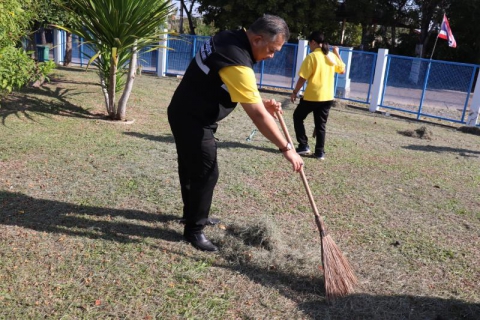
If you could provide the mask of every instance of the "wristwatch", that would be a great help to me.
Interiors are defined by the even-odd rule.
[[[292,145],[290,143],[286,143],[288,144],[283,148],[279,148],[279,151],[283,152],[282,153],[290,150],[293,149]]]

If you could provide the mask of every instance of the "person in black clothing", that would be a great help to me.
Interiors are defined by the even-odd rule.
[[[222,31],[205,42],[191,62],[173,96],[168,109],[168,119],[175,141],[178,157],[178,167],[183,205],[184,238],[198,249],[206,251],[218,251],[217,247],[206,238],[203,232],[205,226],[217,222],[208,218],[214,190],[219,174],[217,159],[217,145],[214,137],[219,121],[226,117],[240,103],[247,114],[252,120],[260,132],[279,148],[283,155],[292,165],[294,171],[299,171],[304,162],[280,131],[274,119],[276,111],[281,112],[281,104],[273,100],[262,100],[258,91],[253,67],[255,62],[271,58],[281,49],[284,43],[289,37],[289,30],[284,20],[276,16],[264,15],[253,23],[248,30]]]

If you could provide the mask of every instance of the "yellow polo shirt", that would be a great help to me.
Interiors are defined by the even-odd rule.
[[[227,88],[231,98],[232,102],[245,103],[255,103],[262,102],[260,94],[257,87],[255,74],[252,68],[244,66],[229,66],[221,69],[219,72],[220,77]]]
[[[307,80],[307,84],[303,99],[307,101],[329,101],[334,99],[334,74],[344,72],[345,68],[345,64],[334,54],[331,52],[328,53],[328,58],[323,53],[320,48],[317,48],[304,59],[299,72],[299,76]],[[334,64],[330,61],[335,61],[335,64]]]

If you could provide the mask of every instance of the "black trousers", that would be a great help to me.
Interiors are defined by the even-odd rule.
[[[181,192],[183,203],[183,216],[186,220],[185,232],[194,232],[201,231],[205,226],[209,215],[215,186],[218,180],[219,173],[217,159],[217,147],[214,135],[215,126],[203,126],[195,121],[186,117],[180,113],[176,113],[169,109],[168,116],[171,129],[174,137],[177,150],[178,160],[178,171],[181,188]]]
[[[305,130],[304,121],[307,116],[313,111],[316,137],[315,154],[319,155],[324,152],[326,133],[326,125],[330,109],[333,104],[333,100],[329,101],[323,101],[319,102],[315,101],[308,101],[301,99],[299,104],[296,108],[293,115],[294,129],[298,143],[302,145],[308,145],[308,138]]]

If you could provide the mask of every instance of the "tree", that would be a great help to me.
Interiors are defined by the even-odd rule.
[[[158,47],[158,43],[163,31],[162,26],[174,7],[166,1],[150,0],[105,0],[101,1],[83,0],[69,0],[69,9],[77,15],[71,26],[58,26],[59,28],[83,38],[87,46],[91,47],[95,53],[90,59],[90,63],[98,68],[101,87],[104,94],[106,108],[109,118],[116,120],[124,120],[126,115],[126,107],[133,86],[137,65],[138,51],[148,47]],[[116,92],[123,91],[117,105],[116,100]],[[126,74],[126,80],[122,81],[122,75]]]
[[[183,14],[183,9],[187,15],[187,17],[189,25],[189,33],[193,35],[196,35],[193,15],[193,9],[196,2],[196,0],[192,0],[190,1],[190,5],[188,8],[186,4],[187,0],[180,0],[181,7],[181,11]],[[183,16],[182,14],[181,25],[181,33],[183,33]]]
[[[31,22],[35,19],[36,15],[35,4],[33,0],[0,0],[0,49],[7,46],[16,45],[28,32],[31,26]]]
[[[411,19],[416,17],[415,12],[415,8],[413,0],[383,0],[382,2],[383,10],[382,14],[383,14],[382,24],[384,27],[383,29],[385,32],[383,35],[385,41],[385,35],[387,29],[387,26],[390,27],[390,41],[384,44],[388,47],[394,52],[397,45],[397,28],[406,28],[411,29],[414,24],[415,20]]]
[[[286,21],[291,33],[291,39],[303,38],[311,32],[315,30],[322,30],[328,35],[334,34],[339,26],[335,18],[335,9],[337,4],[337,0],[327,0],[323,1],[313,0],[279,0],[275,1],[255,0],[235,1],[237,0],[197,0],[199,4],[198,10],[202,15],[206,24],[213,23],[221,30],[243,27],[247,28],[259,17],[266,13],[280,16]]]
[[[378,5],[378,0],[363,0],[351,1],[345,0],[342,4],[342,10],[343,18],[348,22],[361,25],[362,33],[361,40],[361,44],[362,48],[367,49],[371,48],[374,40],[375,27],[378,22],[378,18],[381,12]]]
[[[342,2],[342,14],[346,21],[362,25],[362,42],[363,48],[367,50],[378,46],[381,47],[395,48],[397,41],[397,28],[408,28],[414,24],[416,20],[412,18],[411,14],[416,8],[414,0],[349,0]]]
[[[429,56],[430,53],[426,49],[432,35],[436,37],[438,31],[431,27],[433,22],[437,27],[443,16],[444,11],[447,10],[451,0],[416,0],[416,3],[419,8],[420,32],[419,44],[423,46],[424,56]]]
[[[196,25],[195,30],[196,35],[205,36],[211,36],[215,34],[218,30],[217,29],[214,25],[214,23],[206,24],[203,22],[203,18],[201,17],[196,17],[194,20]]]

